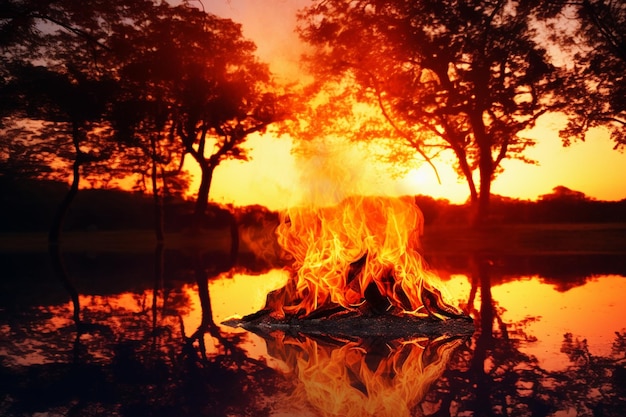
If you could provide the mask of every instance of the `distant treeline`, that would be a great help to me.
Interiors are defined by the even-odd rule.
[[[64,230],[109,230],[132,229],[153,229],[155,220],[153,196],[141,193],[124,191],[117,189],[81,189],[71,206],[64,225]],[[0,204],[2,208],[2,216],[0,216],[0,232],[24,232],[47,231],[50,227],[55,213],[68,190],[68,185],[62,182],[30,180],[10,180],[0,177]],[[164,204],[166,230],[180,230],[189,224],[194,203],[177,197],[167,198]],[[216,208],[212,213],[208,227],[229,223],[224,217],[229,216],[228,212]]]
[[[626,199],[618,201],[602,201],[591,199],[580,192],[571,190],[562,186],[554,188],[553,193],[542,195],[535,201],[513,199],[495,195],[491,197],[489,218],[487,223],[492,224],[566,223],[621,223],[626,222]],[[446,200],[436,200],[427,196],[416,196],[416,201],[423,213],[427,225],[431,224],[444,225],[467,225],[471,216],[471,209],[468,204],[460,205],[451,204]]]
[[[590,199],[582,193],[563,187],[556,187],[553,193],[541,196],[537,201],[518,200],[497,196],[492,197],[490,223],[499,224],[549,223],[626,223],[626,200],[611,202]],[[113,189],[84,189],[79,192],[67,218],[65,230],[96,230],[151,229],[154,224],[154,201],[150,195]],[[0,204],[2,208],[0,219],[0,232],[24,232],[47,231],[50,226],[53,216],[65,194],[68,186],[62,182],[27,180],[10,180],[0,177]],[[467,204],[452,204],[445,200],[419,195],[414,198],[422,211],[427,225],[467,225],[471,216],[471,207]],[[218,228],[228,225],[232,213],[244,225],[277,220],[276,214],[261,206],[227,208],[214,206],[207,218],[205,227]],[[180,231],[189,226],[194,203],[177,197],[165,201],[165,226],[167,231]]]

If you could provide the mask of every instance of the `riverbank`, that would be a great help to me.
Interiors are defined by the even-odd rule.
[[[154,251],[156,244],[156,238],[153,230],[117,230],[113,231],[72,231],[63,233],[61,240],[61,249],[68,252],[82,252],[87,251],[102,252],[145,253]],[[206,251],[230,251],[230,229],[224,229],[208,230],[198,234],[193,234],[184,232],[166,233],[165,238],[165,246],[169,249],[179,249],[184,250],[196,248],[202,248]],[[0,252],[32,252],[47,251],[48,246],[46,233],[0,233]]]
[[[426,227],[422,241],[425,253],[458,253],[479,252],[513,254],[519,255],[536,253],[547,254],[613,254],[626,253],[626,223],[586,223],[562,224],[523,224],[495,225],[482,228],[434,226]]]
[[[536,253],[549,254],[626,254],[626,223],[597,223],[577,224],[547,224],[493,225],[481,229],[453,226],[426,226],[422,240],[422,246],[426,254],[467,253],[485,252],[523,255]],[[90,251],[101,252],[135,252],[144,253],[153,251],[156,245],[156,239],[152,230],[119,230],[115,231],[71,231],[63,234],[62,245],[63,251],[74,252]],[[230,230],[225,228],[204,231],[200,234],[192,234],[187,232],[167,233],[165,237],[165,247],[169,249],[190,250],[200,248],[204,251],[230,251]],[[2,233],[0,237],[0,252],[35,252],[47,250],[47,237],[45,233]],[[242,242],[242,251],[248,250]]]

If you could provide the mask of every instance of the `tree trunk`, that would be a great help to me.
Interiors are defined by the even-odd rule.
[[[151,137],[151,153],[152,167],[151,172],[152,190],[154,202],[154,213],[155,217],[154,221],[155,233],[158,244],[162,244],[164,240],[164,231],[163,208],[163,204],[158,185],[158,167],[156,151],[156,139],[153,134]]]
[[[213,175],[216,165],[210,161],[205,160],[201,161],[198,161],[201,168],[201,180],[195,205],[194,216],[195,227],[197,228],[201,225],[208,208],[209,194]],[[235,217],[231,213],[230,231],[231,239],[230,256],[234,263],[238,253],[239,245],[239,236],[238,225]]]
[[[467,157],[463,149],[457,149],[453,145],[453,149],[458,160],[460,169],[467,182],[469,188],[470,194],[470,200],[472,204],[477,204],[478,200],[478,194],[475,183],[473,178],[472,171],[467,161]]]
[[[202,218],[206,213],[208,205],[210,187],[212,182],[213,172],[216,167],[212,165],[207,161],[198,161],[201,169],[201,180],[196,201],[194,214],[197,220]]]
[[[80,179],[80,169],[82,161],[82,154],[79,146],[80,144],[80,130],[77,124],[75,122],[73,125],[72,139],[76,153],[73,165],[73,176],[70,188],[58,208],[53,219],[48,238],[48,242],[50,246],[55,245],[59,245],[60,237],[65,219],[70,206],[78,192]]]
[[[485,131],[485,127],[482,118],[482,112],[477,112],[471,116],[475,139],[478,145],[479,155],[479,159],[478,163],[480,180],[480,189],[478,199],[478,204],[476,208],[476,215],[473,222],[474,227],[479,227],[485,224],[488,220],[491,191],[491,184],[493,177],[494,164],[491,149],[492,140]]]
[[[477,213],[475,225],[480,226],[486,224],[488,219],[490,206],[491,186],[492,176],[492,172],[491,165],[487,168],[480,167],[480,190],[477,209]]]

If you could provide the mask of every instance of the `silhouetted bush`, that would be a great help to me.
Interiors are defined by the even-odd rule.
[[[616,201],[601,201],[590,199],[582,193],[570,190],[565,187],[556,187],[554,193],[541,196],[538,201],[520,200],[494,195],[491,202],[489,224],[576,223],[626,223],[626,200]],[[154,203],[152,196],[114,189],[83,189],[78,194],[70,210],[65,226],[65,230],[96,230],[151,229],[154,224]],[[31,232],[48,230],[57,207],[64,197],[68,186],[60,182],[23,179],[18,180],[0,176],[0,202],[3,214],[0,218],[0,232]],[[278,214],[258,205],[243,207],[225,207],[211,204],[202,226],[210,229],[228,227],[234,217],[241,227],[275,227],[278,223]],[[415,201],[423,213],[426,225],[467,226],[471,218],[472,209],[469,204],[452,204],[447,200],[417,194]],[[192,226],[193,202],[177,198],[167,198],[164,205],[166,231],[180,231]]]

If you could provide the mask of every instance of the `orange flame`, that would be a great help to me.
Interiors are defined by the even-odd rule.
[[[331,346],[306,338],[296,340],[278,337],[268,340],[268,351],[272,356],[285,362],[288,368],[298,376],[298,383],[292,397],[291,404],[308,404],[314,407],[324,416],[361,416],[365,415],[388,416],[410,416],[412,408],[422,400],[433,382],[441,377],[454,350],[463,342],[459,339],[439,340],[416,339],[411,341],[382,343],[373,339],[369,346],[363,342],[352,342]]]
[[[428,270],[420,252],[420,236],[423,230],[423,216],[411,197],[392,198],[388,197],[349,197],[336,206],[317,208],[293,208],[287,211],[277,230],[279,244],[293,257],[293,267],[297,272],[286,287],[268,296],[268,307],[281,314],[306,314],[328,305],[339,305],[347,309],[354,309],[369,301],[383,301],[388,309],[395,308],[401,312],[424,316],[430,313],[443,319],[460,313],[445,303],[439,289],[441,284],[436,276]]]

